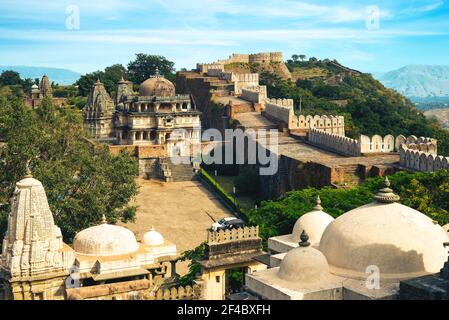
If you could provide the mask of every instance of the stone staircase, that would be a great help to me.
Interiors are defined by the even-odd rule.
[[[193,179],[196,174],[194,167],[191,163],[187,164],[184,160],[183,163],[177,164],[173,163],[170,158],[159,158],[160,177],[163,181],[167,182],[171,182],[190,181]]]
[[[362,178],[361,168],[359,168],[359,165],[355,164],[357,165],[350,165],[344,166],[344,181],[347,186],[357,186],[364,182],[364,178]]]

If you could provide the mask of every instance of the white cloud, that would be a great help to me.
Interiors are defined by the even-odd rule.
[[[315,29],[273,29],[251,30],[184,30],[158,30],[154,29],[144,30],[115,30],[93,31],[74,30],[60,31],[36,30],[31,33],[27,31],[0,29],[0,39],[35,41],[46,41],[62,43],[81,43],[142,45],[140,44],[173,46],[180,45],[188,45],[197,46],[201,45],[220,46],[235,46],[239,44],[251,42],[280,43],[286,43],[294,41],[321,41],[325,40],[332,41],[343,40],[347,42],[367,42],[406,36],[423,36],[448,34],[447,32],[418,31],[394,29],[383,29],[372,31],[364,29],[334,28],[319,28]]]
[[[410,7],[404,10],[403,11],[404,14],[418,13],[422,13],[429,12],[433,11],[439,8],[443,5],[444,5],[444,1],[443,0],[440,0],[430,3],[415,7]]]

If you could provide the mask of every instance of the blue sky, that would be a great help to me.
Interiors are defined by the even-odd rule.
[[[149,0],[145,1],[93,0],[0,0],[0,65],[24,65],[68,68],[82,73],[101,69],[115,63],[127,64],[138,53],[160,54],[175,62],[177,67],[193,68],[197,62],[208,62],[229,56],[232,52],[241,53],[268,51],[283,51],[286,58],[296,53],[321,58],[334,58],[347,66],[367,72],[380,72],[395,69],[408,64],[449,64],[449,0],[331,1],[259,0]],[[79,9],[79,29],[70,27],[76,14],[72,8]]]

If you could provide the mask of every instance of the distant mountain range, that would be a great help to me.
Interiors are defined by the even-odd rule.
[[[449,66],[435,65],[410,65],[388,72],[382,74],[378,73],[373,75],[387,87],[395,90],[407,97],[412,98],[449,97]]]
[[[44,67],[24,66],[0,66],[0,72],[7,70],[11,70],[15,71],[19,73],[22,79],[28,78],[33,79],[38,78],[40,79],[45,73],[49,77],[50,81],[57,83],[61,85],[68,85],[72,84],[78,80],[81,74],[67,69],[55,68]]]

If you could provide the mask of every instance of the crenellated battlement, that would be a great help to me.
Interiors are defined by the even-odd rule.
[[[277,107],[281,107],[288,108],[293,110],[294,103],[293,99],[284,99],[278,98],[280,99],[272,98],[273,99],[267,98],[266,102],[267,104],[268,105],[272,105]]]
[[[354,139],[321,130],[320,129],[310,128],[308,135],[308,141],[311,143],[332,151],[349,156],[361,156],[359,141]]]
[[[422,151],[434,154],[438,153],[437,152],[437,140],[432,138],[424,137],[417,138],[416,136],[412,135],[406,138],[405,136],[401,135],[395,137],[391,135],[387,135],[383,137],[379,135],[374,135],[371,137],[364,135],[360,135],[361,152],[364,153],[391,152],[395,151],[399,152],[401,144],[404,144],[410,149]]]
[[[241,98],[248,101],[261,104],[261,105],[265,105],[267,98],[267,90],[266,86],[262,86],[258,85],[256,86],[249,86],[245,88],[242,89],[242,93],[240,97]]]
[[[263,53],[250,54],[249,57],[249,63],[262,63],[279,62],[283,62],[283,56],[282,52],[261,52]]]
[[[199,300],[201,295],[201,286],[195,283],[192,287],[188,285],[184,287],[183,286],[167,288],[162,288],[154,292],[148,292],[144,294],[143,298],[146,300]]]
[[[218,244],[225,243],[242,240],[255,240],[259,239],[259,229],[258,225],[253,227],[248,227],[240,228],[229,230],[225,230],[215,231],[209,230],[208,233],[207,242],[209,245],[214,244]]]

